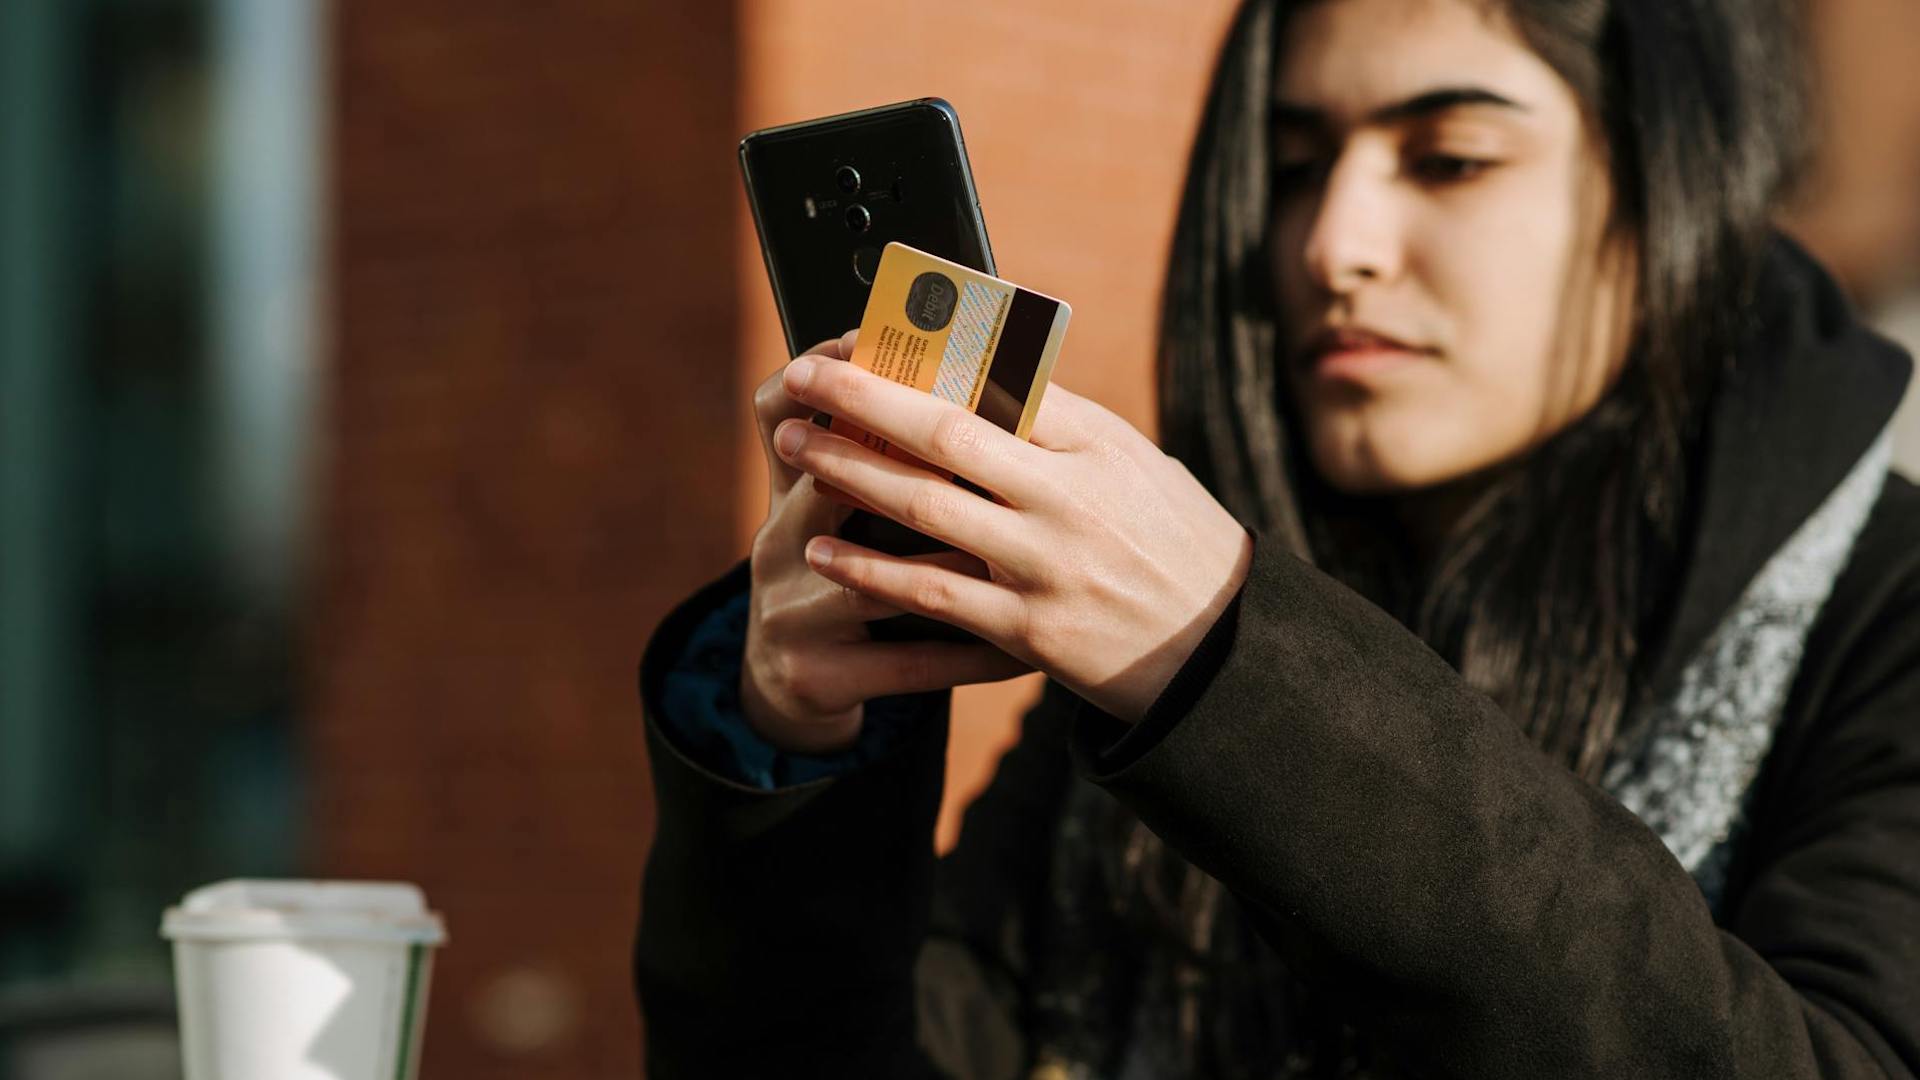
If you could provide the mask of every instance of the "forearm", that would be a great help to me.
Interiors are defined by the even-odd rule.
[[[671,1067],[662,1075],[711,1074],[719,1061],[791,1068],[796,1058],[852,1064],[915,1060],[912,972],[926,929],[933,861],[931,837],[939,802],[946,739],[944,719],[887,760],[848,775],[777,792],[751,790],[716,778],[683,758],[648,725],[660,821],[644,880],[641,923],[635,950],[635,982],[647,1018],[649,1058]]]
[[[943,780],[947,695],[928,695],[918,715],[896,718],[898,737],[831,768],[798,769],[722,737],[732,703],[707,699],[706,684],[738,676],[704,670],[698,655],[739,650],[713,631],[714,621],[746,586],[743,563],[680,604],[652,635],[642,663],[641,697],[659,821],[644,879],[641,920],[634,952],[634,977],[646,1018],[653,1076],[791,1074],[806,1061],[890,1076],[914,1069],[914,958],[925,935],[932,869],[932,832]]]
[[[1617,802],[1547,758],[1495,706],[1385,614],[1283,554],[1256,557],[1225,659],[1176,722],[1124,732],[1090,710],[1077,724],[1075,750],[1083,766],[1189,859],[1242,896],[1273,940],[1297,933],[1313,942],[1324,990],[1340,995],[1414,1066],[1440,1077],[1885,1077],[1882,1067],[1850,1030],[1739,939],[1717,927],[1696,885],[1655,834]]]

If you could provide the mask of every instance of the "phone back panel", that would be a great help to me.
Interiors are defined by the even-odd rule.
[[[958,122],[952,107],[938,99],[925,99],[753,132],[740,145],[742,171],[791,356],[859,325],[882,249],[897,240],[990,275],[994,266]]]

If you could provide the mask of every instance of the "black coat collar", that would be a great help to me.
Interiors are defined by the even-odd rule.
[[[1709,406],[1693,496],[1698,508],[1688,537],[1677,602],[1653,672],[1654,695],[1666,694],[1681,669],[1777,549],[1815,511],[1883,431],[1902,398],[1913,365],[1902,349],[1864,327],[1830,276],[1800,246],[1781,236],[1771,251],[1758,289],[1747,344],[1719,379]]]

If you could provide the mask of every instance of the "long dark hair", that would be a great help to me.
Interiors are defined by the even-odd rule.
[[[1488,0],[1572,89],[1609,165],[1615,235],[1628,238],[1638,269],[1630,359],[1613,389],[1585,416],[1485,482],[1433,558],[1416,561],[1395,536],[1388,500],[1342,497],[1315,474],[1275,354],[1281,333],[1269,242],[1273,187],[1267,135],[1282,32],[1291,10],[1318,0],[1247,0],[1235,18],[1219,58],[1189,166],[1165,287],[1158,364],[1162,444],[1265,544],[1283,544],[1390,610],[1508,712],[1538,745],[1581,777],[1596,782],[1645,688],[1644,662],[1658,645],[1689,507],[1689,464],[1703,405],[1742,338],[1747,303],[1770,237],[1770,213],[1801,162],[1799,61],[1788,0]],[[1221,891],[1116,805],[1108,843],[1123,895],[1201,967],[1210,955]]]

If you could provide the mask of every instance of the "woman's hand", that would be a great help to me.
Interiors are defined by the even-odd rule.
[[[785,464],[771,449],[773,428],[787,420],[809,428],[812,410],[785,394],[779,371],[756,390],[754,406],[770,472],[770,504],[766,519],[752,545],[750,613],[740,691],[747,721],[762,737],[786,750],[815,753],[845,748],[857,738],[863,719],[863,702],[874,697],[1004,679],[1027,673],[1031,668],[989,645],[934,642],[874,643],[863,623],[901,613],[899,608],[826,579],[810,570],[801,554],[810,536],[836,532],[851,511],[817,492],[814,479]],[[961,577],[986,573],[979,560],[957,551],[916,558],[910,564]],[[853,333],[816,347],[822,363],[851,368],[837,359],[851,354]]]
[[[1061,386],[1048,387],[1028,444],[961,407],[846,364],[803,355],[785,368],[785,389],[793,400],[856,424],[926,462],[945,468],[996,495],[997,502],[799,419],[781,422],[773,439],[779,458],[857,502],[978,557],[989,570],[985,579],[936,563],[896,558],[814,531],[805,553],[819,574],[877,603],[959,625],[1048,674],[1100,709],[1130,723],[1142,716],[1235,594],[1246,575],[1253,548],[1249,533],[1178,463],[1118,416]]]

